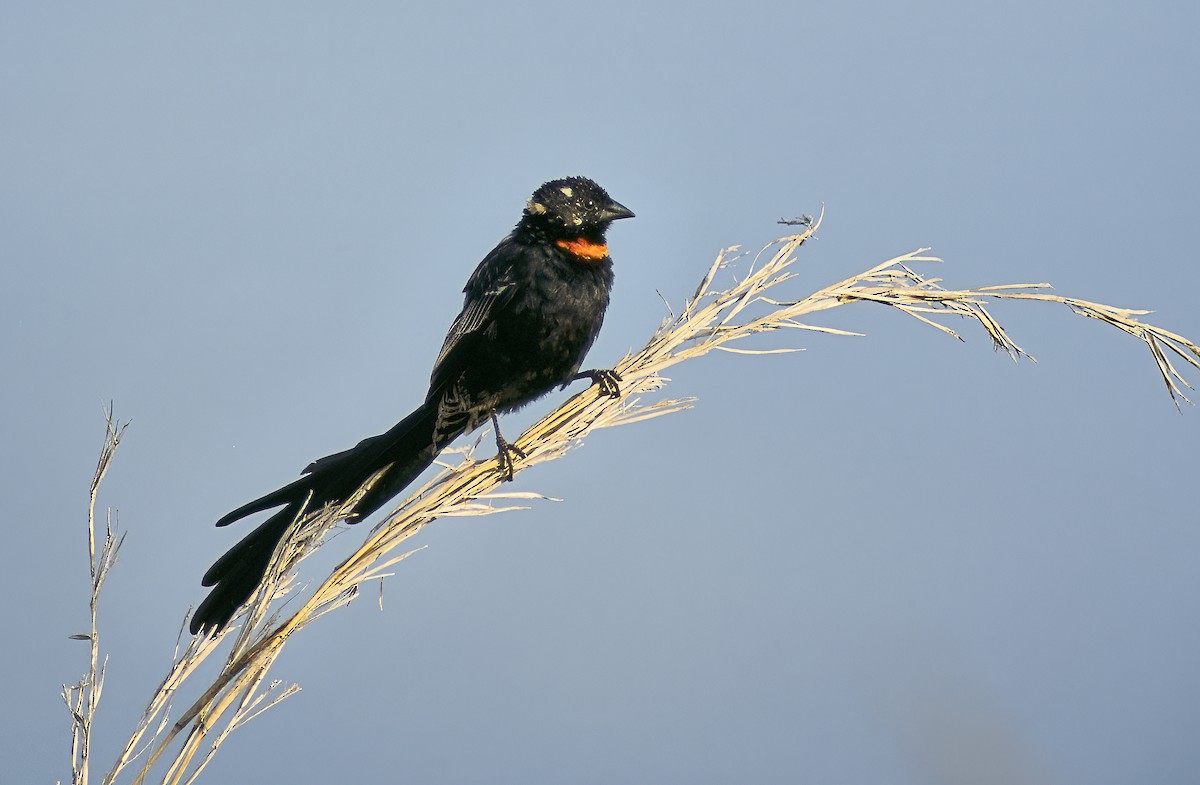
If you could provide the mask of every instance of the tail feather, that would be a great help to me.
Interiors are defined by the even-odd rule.
[[[436,405],[425,404],[385,433],[362,441],[353,448],[321,458],[305,468],[303,477],[223,516],[216,525],[223,526],[257,512],[283,506],[215,562],[202,579],[203,585],[214,587],[192,616],[190,627],[193,634],[205,629],[223,627],[250,597],[263,578],[276,547],[305,503],[310,511],[347,499],[374,473],[386,467],[386,472],[355,506],[355,519],[365,518],[407,487],[431,464],[442,448],[466,428],[456,428],[449,434],[438,422]]]
[[[216,527],[223,527],[255,513],[275,508],[283,504],[291,504],[298,498],[305,498],[313,484],[314,477],[303,477],[293,482],[240,507],[221,517],[216,523]]]
[[[191,632],[195,634],[206,628],[219,629],[227,624],[239,607],[248,600],[262,580],[277,545],[282,539],[294,517],[294,513],[289,505],[268,519],[216,561],[203,577],[202,586],[215,586],[194,613],[190,625]]]

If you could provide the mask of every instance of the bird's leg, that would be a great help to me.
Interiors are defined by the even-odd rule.
[[[528,456],[522,449],[504,439],[499,428],[496,412],[493,408],[489,414],[493,425],[498,453],[499,469],[504,476],[504,481],[512,481],[514,477],[515,463],[514,456],[524,459]]]
[[[621,395],[619,383],[623,380],[620,374],[610,369],[592,369],[577,373],[561,387],[565,388],[569,382],[584,379],[589,379],[595,384],[599,386],[599,390],[602,395],[612,398],[617,398]]]

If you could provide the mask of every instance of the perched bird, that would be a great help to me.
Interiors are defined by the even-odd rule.
[[[301,478],[223,516],[215,525],[225,526],[251,514],[282,507],[214,563],[201,582],[214,588],[191,617],[191,633],[224,627],[262,581],[274,550],[299,512],[345,501],[377,470],[387,469],[354,509],[355,521],[365,518],[410,485],[454,438],[491,418],[496,434],[500,470],[511,480],[514,458],[524,454],[501,437],[495,415],[518,409],[558,386],[589,377],[605,395],[618,396],[619,375],[601,370],[579,372],[583,358],[600,330],[614,275],[604,236],[611,222],[635,215],[589,178],[573,177],[547,182],[535,190],[514,230],[484,258],[466,283],[464,307],[453,322],[433,368],[429,390],[423,404],[385,433],[363,440],[356,447],[317,460],[306,467]]]

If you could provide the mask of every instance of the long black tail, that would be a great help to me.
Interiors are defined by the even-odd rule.
[[[375,472],[387,466],[387,471],[355,507],[355,521],[367,517],[408,486],[433,462],[440,450],[462,432],[463,427],[450,428],[438,423],[437,404],[426,403],[385,433],[365,440],[351,449],[319,459],[306,467],[301,478],[229,513],[217,521],[217,526],[225,526],[249,515],[283,506],[215,562],[204,576],[202,584],[214,587],[192,616],[190,627],[193,634],[208,628],[219,629],[229,622],[235,612],[252,594],[263,578],[274,550],[307,500],[307,511],[316,511],[326,504],[341,502],[348,498]]]

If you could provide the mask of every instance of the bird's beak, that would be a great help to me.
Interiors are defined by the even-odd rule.
[[[626,218],[632,218],[636,216],[632,211],[615,201],[611,201],[602,211],[600,217],[602,221],[608,222]]]

